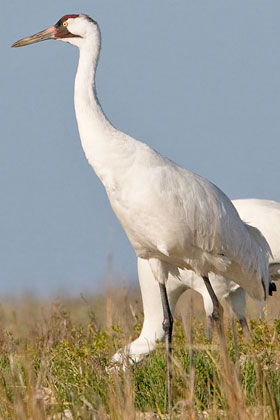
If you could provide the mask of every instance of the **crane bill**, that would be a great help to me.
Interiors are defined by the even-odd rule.
[[[39,32],[31,36],[26,37],[15,42],[11,47],[20,47],[24,46],[43,41],[50,39],[54,39],[55,37],[55,27],[53,26],[45,30]]]

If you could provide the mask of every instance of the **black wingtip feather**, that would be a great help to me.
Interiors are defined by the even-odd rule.
[[[273,292],[276,292],[277,290],[276,284],[273,282],[272,281],[269,285],[269,295],[272,296]]]

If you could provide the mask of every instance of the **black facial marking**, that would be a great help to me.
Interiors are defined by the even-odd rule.
[[[77,18],[81,16],[83,17],[90,22],[96,25],[97,25],[97,22],[95,21],[90,17],[84,14],[76,15],[78,14],[68,14],[70,15],[65,15],[54,25],[56,29],[56,37],[59,38],[77,37],[82,38],[80,35],[75,35],[70,32],[67,28],[67,26],[64,26],[63,23],[69,19],[73,19]]]
[[[76,18],[80,16],[81,15],[73,14],[71,15],[66,15],[64,16],[54,25],[56,29],[56,37],[59,38],[72,38],[76,37],[83,38],[79,35],[76,35],[71,33],[67,28],[68,27],[63,25],[63,23],[68,20],[66,19],[72,18]]]
[[[75,14],[71,14],[67,15],[64,15],[55,25],[55,27],[59,27],[63,25],[63,21],[64,23],[67,19],[72,18],[76,18],[80,16],[81,15]]]

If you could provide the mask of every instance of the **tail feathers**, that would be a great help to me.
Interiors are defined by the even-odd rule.
[[[267,241],[263,235],[260,230],[253,226],[249,225],[245,223],[245,225],[249,234],[258,245],[263,254],[268,258],[271,257],[273,258],[271,249]]]
[[[264,292],[265,299],[270,292],[273,291],[271,284],[271,281],[269,273],[269,257],[272,257],[272,253],[269,245],[265,238],[262,234],[257,228],[252,226],[245,223],[246,228],[248,232],[252,242],[256,246],[255,255],[254,261],[252,261],[252,268],[257,267],[256,271],[263,286]]]
[[[226,256],[222,254],[215,255],[205,252],[203,256],[208,263],[212,265],[221,273],[226,272],[226,271],[229,267],[231,264],[231,259]]]

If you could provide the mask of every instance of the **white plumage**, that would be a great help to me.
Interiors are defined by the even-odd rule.
[[[97,23],[85,15],[66,15],[54,26],[17,42],[13,46],[21,46],[47,39],[58,39],[79,47],[80,54],[78,68],[75,80],[74,101],[77,121],[82,144],[86,157],[105,187],[112,207],[127,235],[138,257],[148,260],[156,279],[161,283],[166,283],[169,273],[181,277],[177,268],[190,269],[203,276],[208,276],[210,272],[226,274],[227,278],[237,281],[253,298],[261,299],[265,296],[269,284],[268,267],[269,247],[263,237],[255,230],[241,221],[235,208],[222,191],[205,179],[177,165],[143,143],[119,131],[108,121],[97,100],[95,89],[95,72],[100,50],[100,32]]]
[[[200,275],[207,276],[211,272],[226,274],[228,278],[236,281],[253,297],[261,300],[264,296],[264,285],[268,288],[269,281],[267,260],[270,248],[260,234],[242,222],[230,200],[213,184],[168,160],[146,145],[115,129],[107,119],[98,103],[93,88],[95,70],[99,54],[100,36],[98,25],[81,14],[78,18],[68,18],[68,31],[83,38],[62,38],[66,41],[78,46],[80,50],[80,58],[75,83],[75,108],[82,145],[88,160],[105,187],[112,207],[127,235],[138,257],[147,259],[157,280],[162,283],[166,282],[169,273],[179,276],[178,267],[191,269]]]
[[[108,121],[97,100],[95,89],[95,72],[100,50],[100,32],[97,23],[85,15],[66,15],[53,27],[17,42],[13,46],[21,46],[47,39],[60,39],[78,47],[80,52],[78,68],[75,80],[74,99],[76,116],[82,145],[87,159],[106,189],[112,208],[125,231],[138,257],[148,260],[154,276],[160,285],[164,315],[164,327],[166,332],[169,410],[171,407],[171,349],[172,319],[167,298],[165,285],[170,274],[181,278],[179,269],[189,269],[204,277],[205,284],[212,290],[208,279],[209,273],[221,274],[236,282],[254,298],[261,299],[267,295],[270,282],[268,268],[269,245],[258,231],[242,222],[230,200],[214,185],[205,179],[177,165],[146,145],[119,131]],[[217,326],[222,324],[216,316]],[[218,307],[214,293],[212,297]],[[220,333],[222,341],[222,330],[218,326]]]
[[[157,340],[162,340],[164,337],[164,331],[162,327],[163,316],[160,293],[157,284],[153,277],[149,264],[144,259],[138,259],[138,273],[144,312],[144,323],[139,337],[114,355],[112,360],[116,362],[121,362],[123,354],[127,354],[132,360],[137,362],[155,348]],[[232,201],[238,212],[241,219],[253,226],[257,227],[263,234],[271,247],[272,254],[270,261],[269,269],[271,277],[275,280],[280,280],[280,203],[274,201],[255,199],[241,199]],[[168,298],[172,313],[174,313],[175,307],[180,296],[188,289],[193,289],[202,295],[205,311],[207,316],[211,316],[213,309],[213,304],[202,278],[198,276],[191,271],[185,271],[182,273],[182,282],[175,277],[170,276],[167,283]],[[230,281],[223,277],[211,275],[210,280],[215,293],[219,300],[226,299],[231,306],[238,319],[241,320],[245,318],[246,308],[246,292],[234,282]]]
[[[270,245],[272,255],[269,260],[269,269],[272,279],[278,280],[280,277],[280,203],[271,200],[249,199],[240,199],[238,200],[233,200],[233,203],[241,217],[246,223],[256,227],[260,230]]]

